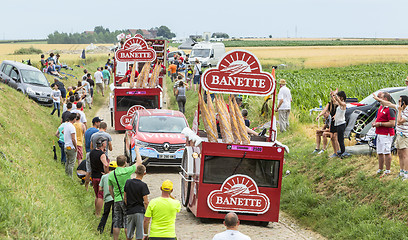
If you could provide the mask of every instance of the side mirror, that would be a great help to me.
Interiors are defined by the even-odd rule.
[[[210,56],[210,58],[214,58],[214,54],[212,53]]]
[[[134,130],[133,129],[132,125],[128,125],[124,127],[126,128],[125,129],[130,131]]]
[[[16,77],[12,77],[13,80],[17,82],[18,82],[18,79]]]

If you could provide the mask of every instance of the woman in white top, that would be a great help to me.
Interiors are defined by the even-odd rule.
[[[60,117],[60,103],[62,99],[61,95],[61,91],[59,90],[57,85],[54,82],[51,86],[53,90],[52,91],[52,96],[51,94],[53,101],[54,107],[52,112],[51,113],[52,116],[57,109],[58,112],[58,117]]]
[[[339,91],[336,95],[334,91],[331,91],[331,97],[333,101],[337,105],[336,113],[333,118],[334,120],[334,126],[336,127],[337,131],[337,137],[340,148],[340,150],[337,154],[337,156],[342,158],[346,156],[345,152],[344,135],[345,130],[346,126],[345,114],[346,112],[346,105],[345,101],[346,99],[346,95],[344,91]]]
[[[404,180],[408,179],[408,107],[407,109],[408,103],[408,96],[404,95],[400,96],[399,102],[398,104],[394,104],[388,101],[379,98],[373,94],[374,99],[378,101],[385,106],[387,106],[398,110],[397,118],[396,131],[396,138],[394,144],[397,149],[399,159],[400,167],[400,171],[399,176],[404,178]]]

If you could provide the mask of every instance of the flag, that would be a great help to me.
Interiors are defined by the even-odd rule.
[[[127,34],[129,35],[126,35],[126,39],[127,39],[131,38],[131,34]]]
[[[117,35],[117,40],[119,41],[124,38],[125,38],[125,34],[123,33]]]

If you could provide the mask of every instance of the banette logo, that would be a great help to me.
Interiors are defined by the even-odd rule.
[[[135,37],[127,39],[123,46],[123,48],[119,49],[115,52],[115,56],[117,60],[121,62],[138,61],[143,62],[154,61],[156,58],[156,52],[151,48],[148,45],[141,35],[136,35]]]
[[[251,178],[245,175],[236,174],[226,179],[222,185],[220,190],[214,190],[209,194],[207,199],[207,203],[210,209],[214,211],[229,211],[249,213],[259,214],[263,214],[269,210],[270,204],[269,198],[263,193],[259,193],[257,185],[255,181]]]
[[[124,127],[125,127],[130,124],[130,122],[133,117],[133,116],[137,110],[141,110],[146,109],[143,106],[139,105],[135,105],[128,109],[127,114],[122,116],[120,120],[121,125]]]
[[[272,94],[275,89],[275,80],[271,74],[266,72],[262,72],[261,64],[260,63],[256,56],[249,52],[244,50],[233,50],[235,51],[228,52],[218,64],[216,68],[208,69],[205,71],[202,77],[203,84],[203,88],[208,91],[216,93],[245,94],[263,96]]]

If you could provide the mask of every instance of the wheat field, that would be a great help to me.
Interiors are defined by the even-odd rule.
[[[236,49],[245,49],[255,54],[264,66],[277,65],[284,64],[291,68],[309,68],[332,67],[338,67],[361,64],[394,62],[403,63],[408,63],[408,46],[325,46],[315,47],[303,46],[301,47],[250,47],[226,48],[226,52]],[[61,52],[61,62],[71,62],[79,59],[80,51],[88,46],[88,44],[0,44],[0,61],[5,60],[11,60],[18,61],[30,59],[33,63],[41,60],[39,54],[31,55],[12,55],[16,49],[33,47],[43,50],[46,55],[49,51]],[[87,56],[107,56],[108,53],[87,53]],[[95,44],[95,46],[110,46],[110,44]],[[173,51],[177,49],[171,47],[170,50]],[[191,52],[187,50],[186,53]]]

